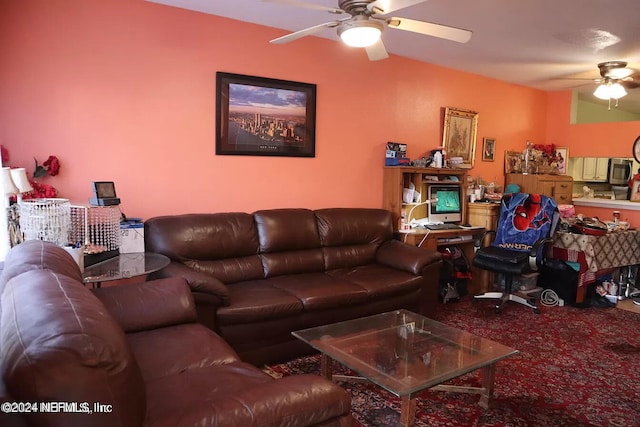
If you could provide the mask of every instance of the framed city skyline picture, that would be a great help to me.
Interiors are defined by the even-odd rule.
[[[315,157],[315,125],[316,103],[316,85],[312,84],[220,72],[216,73],[216,155],[288,156],[293,157]]]

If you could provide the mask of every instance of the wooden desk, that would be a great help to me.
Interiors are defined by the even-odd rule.
[[[439,230],[417,229],[413,229],[408,232],[400,232],[401,240],[409,244],[432,250],[438,250],[440,247],[458,245],[471,265],[475,252],[475,239],[480,237],[485,232],[485,228],[479,227],[470,229],[465,229],[461,228],[457,229]],[[481,275],[472,268],[472,278],[467,288],[467,292],[472,295],[479,292],[483,292],[482,287]]]

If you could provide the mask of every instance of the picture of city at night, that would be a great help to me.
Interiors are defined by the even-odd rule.
[[[217,131],[216,154],[252,155],[313,157],[315,153],[315,85],[224,73],[218,73],[217,106]]]

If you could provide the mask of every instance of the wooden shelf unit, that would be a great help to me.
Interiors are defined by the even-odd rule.
[[[403,210],[407,213],[415,206],[412,218],[423,218],[427,216],[427,205],[418,205],[414,203],[403,203],[403,189],[408,188],[410,183],[414,183],[416,191],[420,192],[422,202],[428,197],[428,186],[435,184],[457,184],[461,189],[462,223],[466,222],[467,214],[466,192],[467,182],[467,173],[466,169],[444,168],[430,168],[395,166],[385,166],[383,173],[383,208],[389,210],[393,216],[395,232],[400,230]],[[424,176],[438,176],[438,181],[425,180]],[[449,179],[456,176],[457,180]]]

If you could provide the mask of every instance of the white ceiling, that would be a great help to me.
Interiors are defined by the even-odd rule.
[[[577,88],[592,93],[596,84],[589,80],[599,77],[597,63],[612,60],[628,61],[630,67],[640,70],[640,24],[638,20],[638,0],[429,0],[423,3],[395,11],[390,15],[426,21],[471,30],[473,34],[469,43],[463,44],[386,27],[382,39],[389,53],[534,88],[546,90],[563,90]],[[282,35],[337,19],[336,15],[322,11],[254,0],[146,0],[281,29]],[[316,36],[338,41],[335,28],[323,28]],[[305,2],[330,7],[338,7],[338,0],[304,0]],[[630,95],[620,100],[621,110],[626,99],[640,97],[640,88],[629,91]],[[290,43],[303,43],[303,38]],[[367,55],[364,51],[353,54]]]

